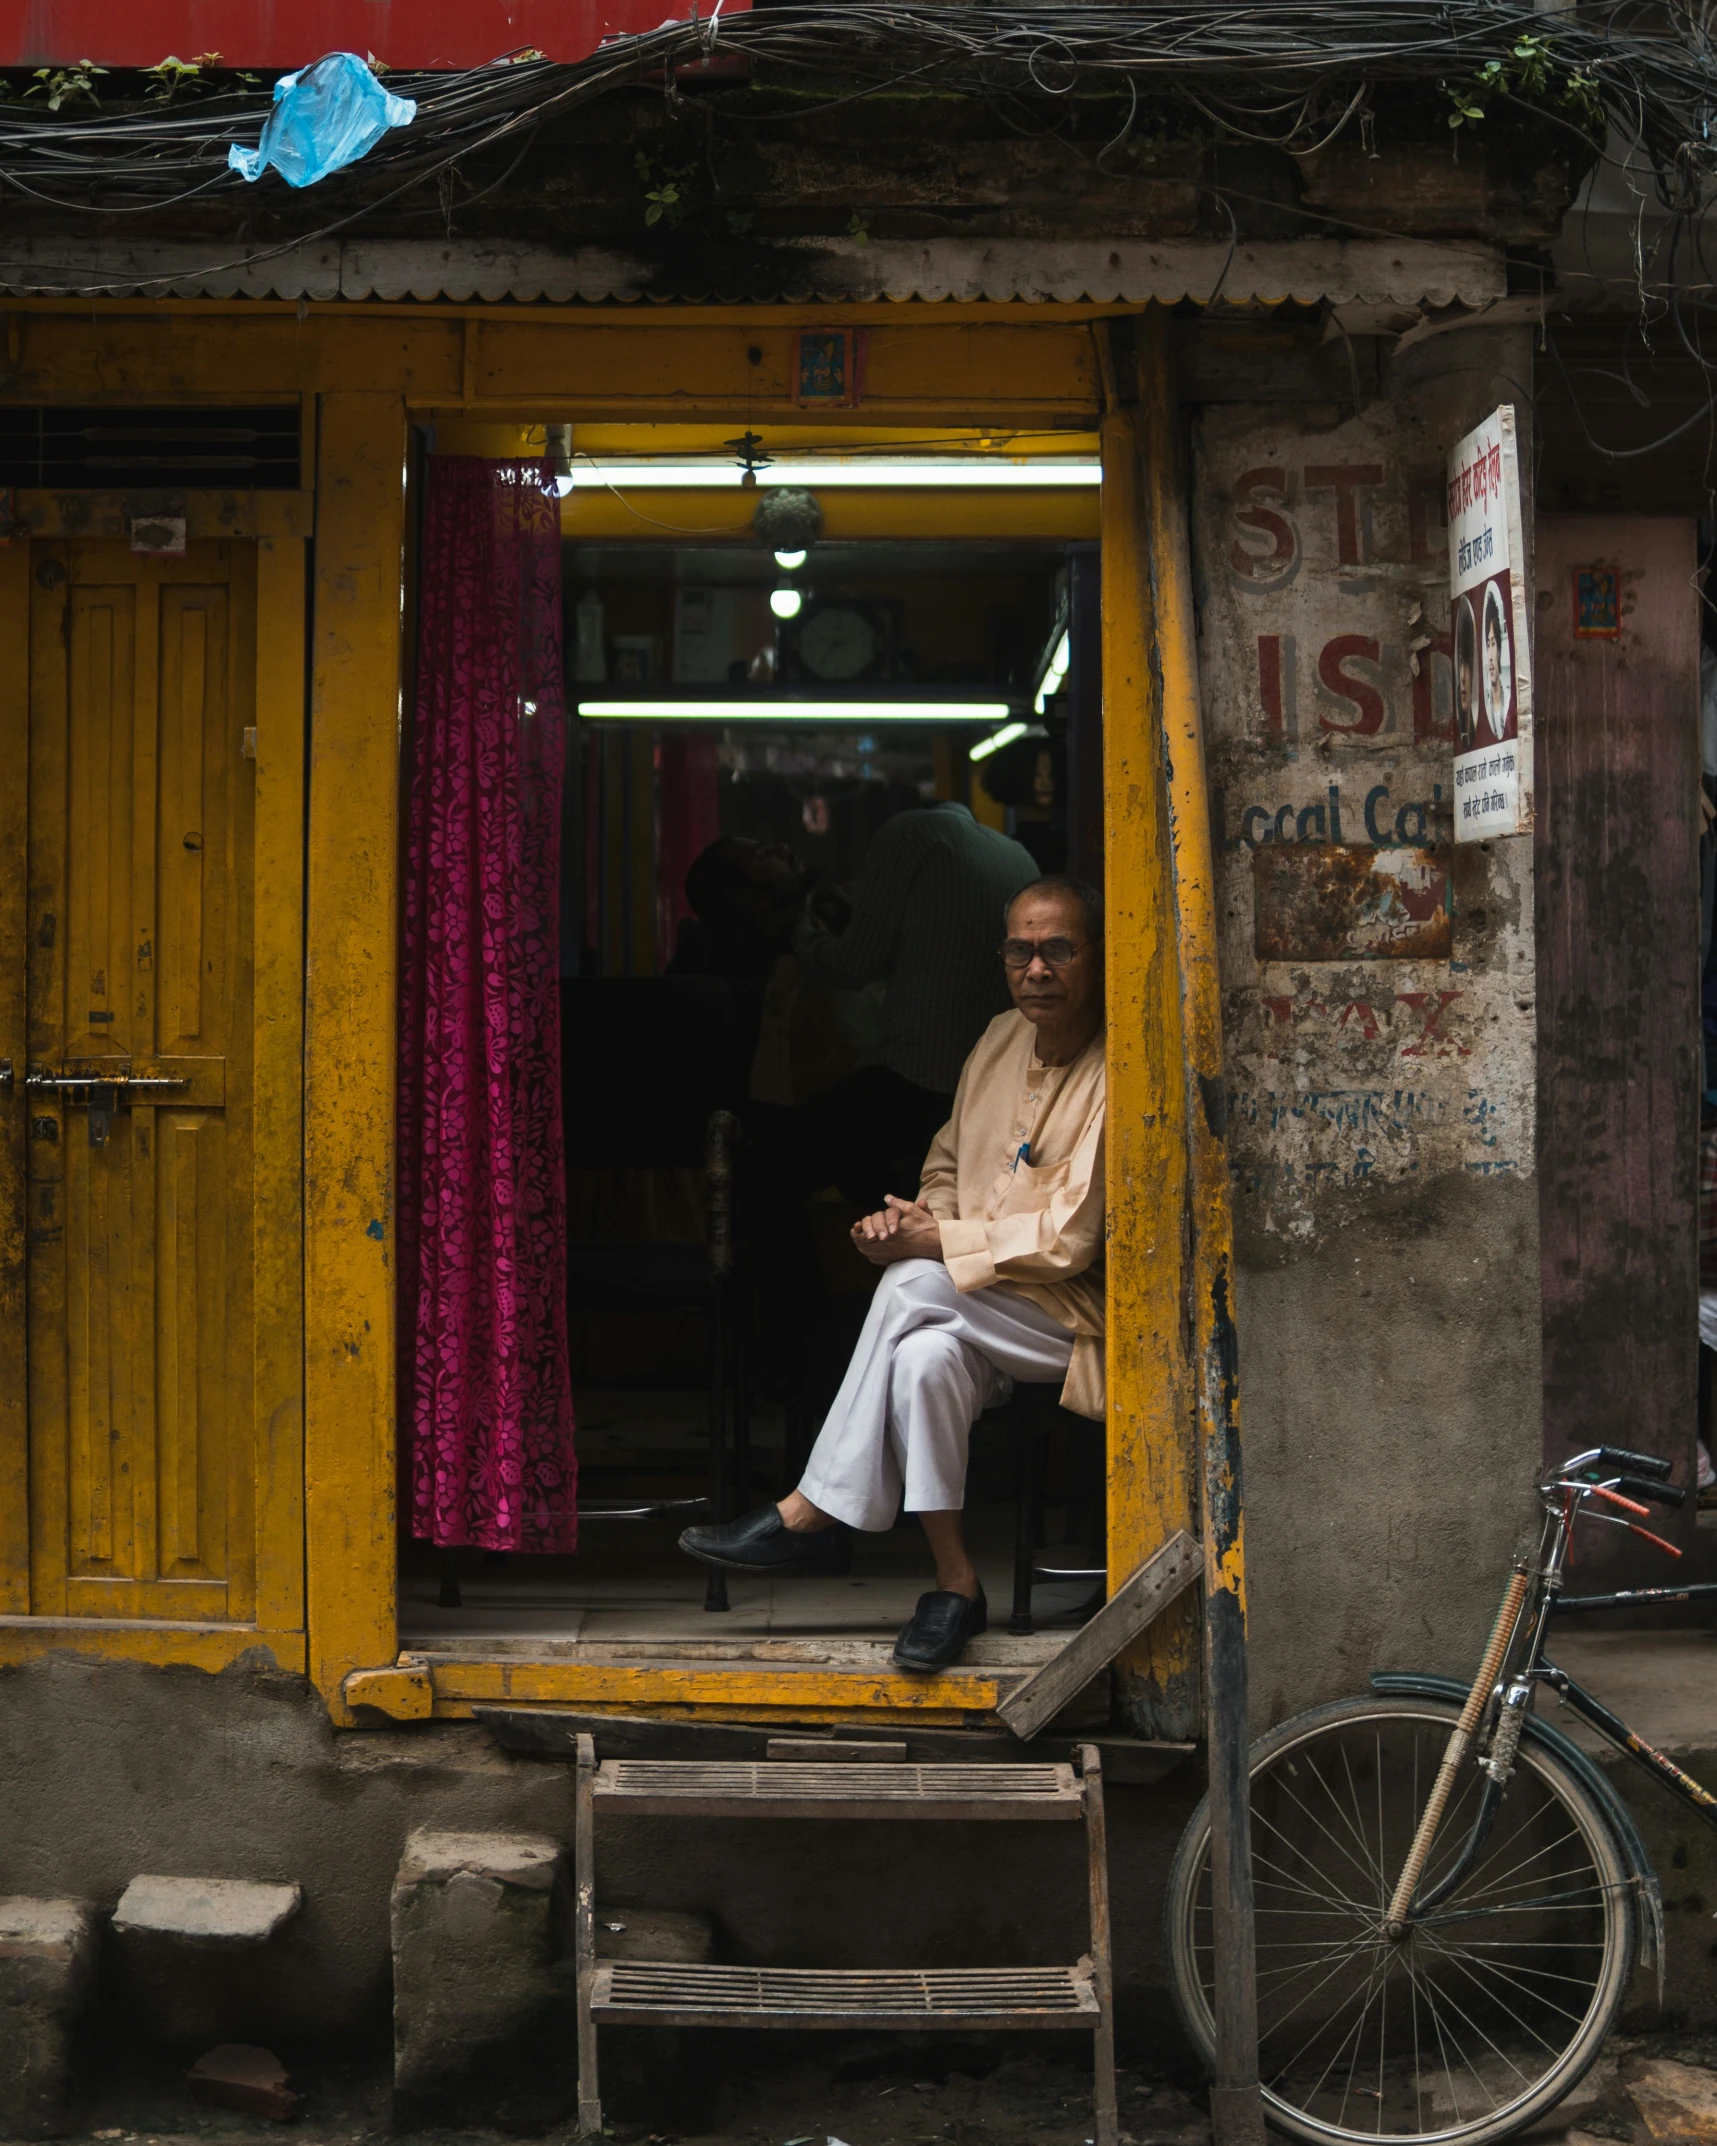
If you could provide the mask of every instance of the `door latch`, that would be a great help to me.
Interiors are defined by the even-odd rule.
[[[190,1085],[186,1077],[159,1075],[132,1075],[128,1072],[54,1073],[39,1070],[27,1072],[24,1085],[28,1091],[56,1094],[68,1104],[81,1104],[89,1109],[88,1137],[91,1148],[103,1148],[110,1143],[114,1111],[134,1097],[141,1099],[158,1093],[180,1090]]]
[[[92,1149],[104,1148],[110,1142],[113,1115],[118,1103],[118,1089],[115,1083],[92,1086],[86,1099],[88,1106],[88,1142]]]

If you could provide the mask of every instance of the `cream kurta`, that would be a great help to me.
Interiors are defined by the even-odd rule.
[[[1105,1039],[1101,1031],[1070,1066],[1045,1067],[1036,1059],[1034,1026],[1015,1009],[994,1019],[965,1062],[950,1120],[931,1144],[919,1196],[939,1220],[944,1261],[959,1293],[995,1288],[1027,1298],[1077,1337],[1061,1400],[1070,1410],[1101,1421],[1105,1413]]]

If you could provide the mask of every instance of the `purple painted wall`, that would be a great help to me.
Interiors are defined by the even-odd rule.
[[[1698,614],[1694,523],[1682,518],[1543,516],[1536,527],[1539,1174],[1546,1459],[1609,1440],[1675,1454],[1680,1480],[1691,1481],[1696,1402],[1696,1169],[1698,1118]],[[1620,599],[1613,638],[1577,633],[1578,576],[1614,570]],[[1657,1562],[1617,1534],[1631,1576]]]

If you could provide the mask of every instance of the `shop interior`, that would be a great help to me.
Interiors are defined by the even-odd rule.
[[[840,1379],[878,1275],[848,1241],[859,1207],[801,1167],[795,1127],[806,1105],[860,1065],[879,1034],[882,983],[837,993],[809,984],[787,945],[802,910],[839,933],[873,842],[893,815],[951,801],[1022,844],[1040,868],[1102,879],[1096,442],[1084,436],[877,442],[824,430],[781,440],[637,427],[545,434],[562,465],[561,569],[567,748],[560,851],[561,1061],[567,1168],[568,1332],[577,1427],[579,1549],[564,1557],[401,1542],[401,1645],[416,1651],[729,1650],[821,1658],[831,1642],[891,1643],[931,1575],[921,1530],[905,1516],[888,1537],[860,1536],[850,1577],[717,1582],[675,1548],[679,1529],[711,1512],[740,1513],[791,1489]],[[980,1660],[1051,1646],[1102,1600],[1105,1475],[1102,1430],[1034,1391],[987,1415],[972,1434],[967,1526],[992,1609]],[[711,893],[708,858],[768,859],[757,904],[739,923]]]

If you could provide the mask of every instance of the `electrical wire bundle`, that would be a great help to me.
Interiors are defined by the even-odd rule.
[[[520,161],[544,126],[622,87],[655,84],[676,99],[678,71],[717,54],[743,54],[763,85],[798,92],[799,102],[774,116],[797,121],[858,97],[914,90],[996,99],[1128,98],[1119,143],[1147,101],[1182,105],[1190,125],[1287,150],[1313,149],[1364,116],[1375,91],[1483,84],[1490,109],[1513,104],[1569,129],[1589,154],[1603,154],[1606,132],[1636,145],[1648,161],[1664,205],[1684,215],[1703,208],[1717,164],[1717,58],[1700,17],[1681,11],[1682,35],[1667,34],[1663,8],[1616,0],[1551,14],[1501,0],[1398,0],[1369,9],[1345,0],[1272,0],[1270,5],[1231,5],[1222,0],[1148,0],[1133,6],[1043,5],[1028,7],[850,4],[844,0],[706,17],[611,41],[576,65],[516,57],[460,73],[389,73],[388,87],[417,101],[416,120],[386,136],[362,161],[299,197],[270,174],[254,190],[283,237],[226,266],[243,266],[294,245],[331,237],[479,157],[513,143]],[[0,189],[14,198],[9,228],[19,233],[18,200],[103,219],[163,211],[248,191],[225,162],[231,142],[254,143],[269,109],[269,90],[257,86],[107,108],[0,102]]]

